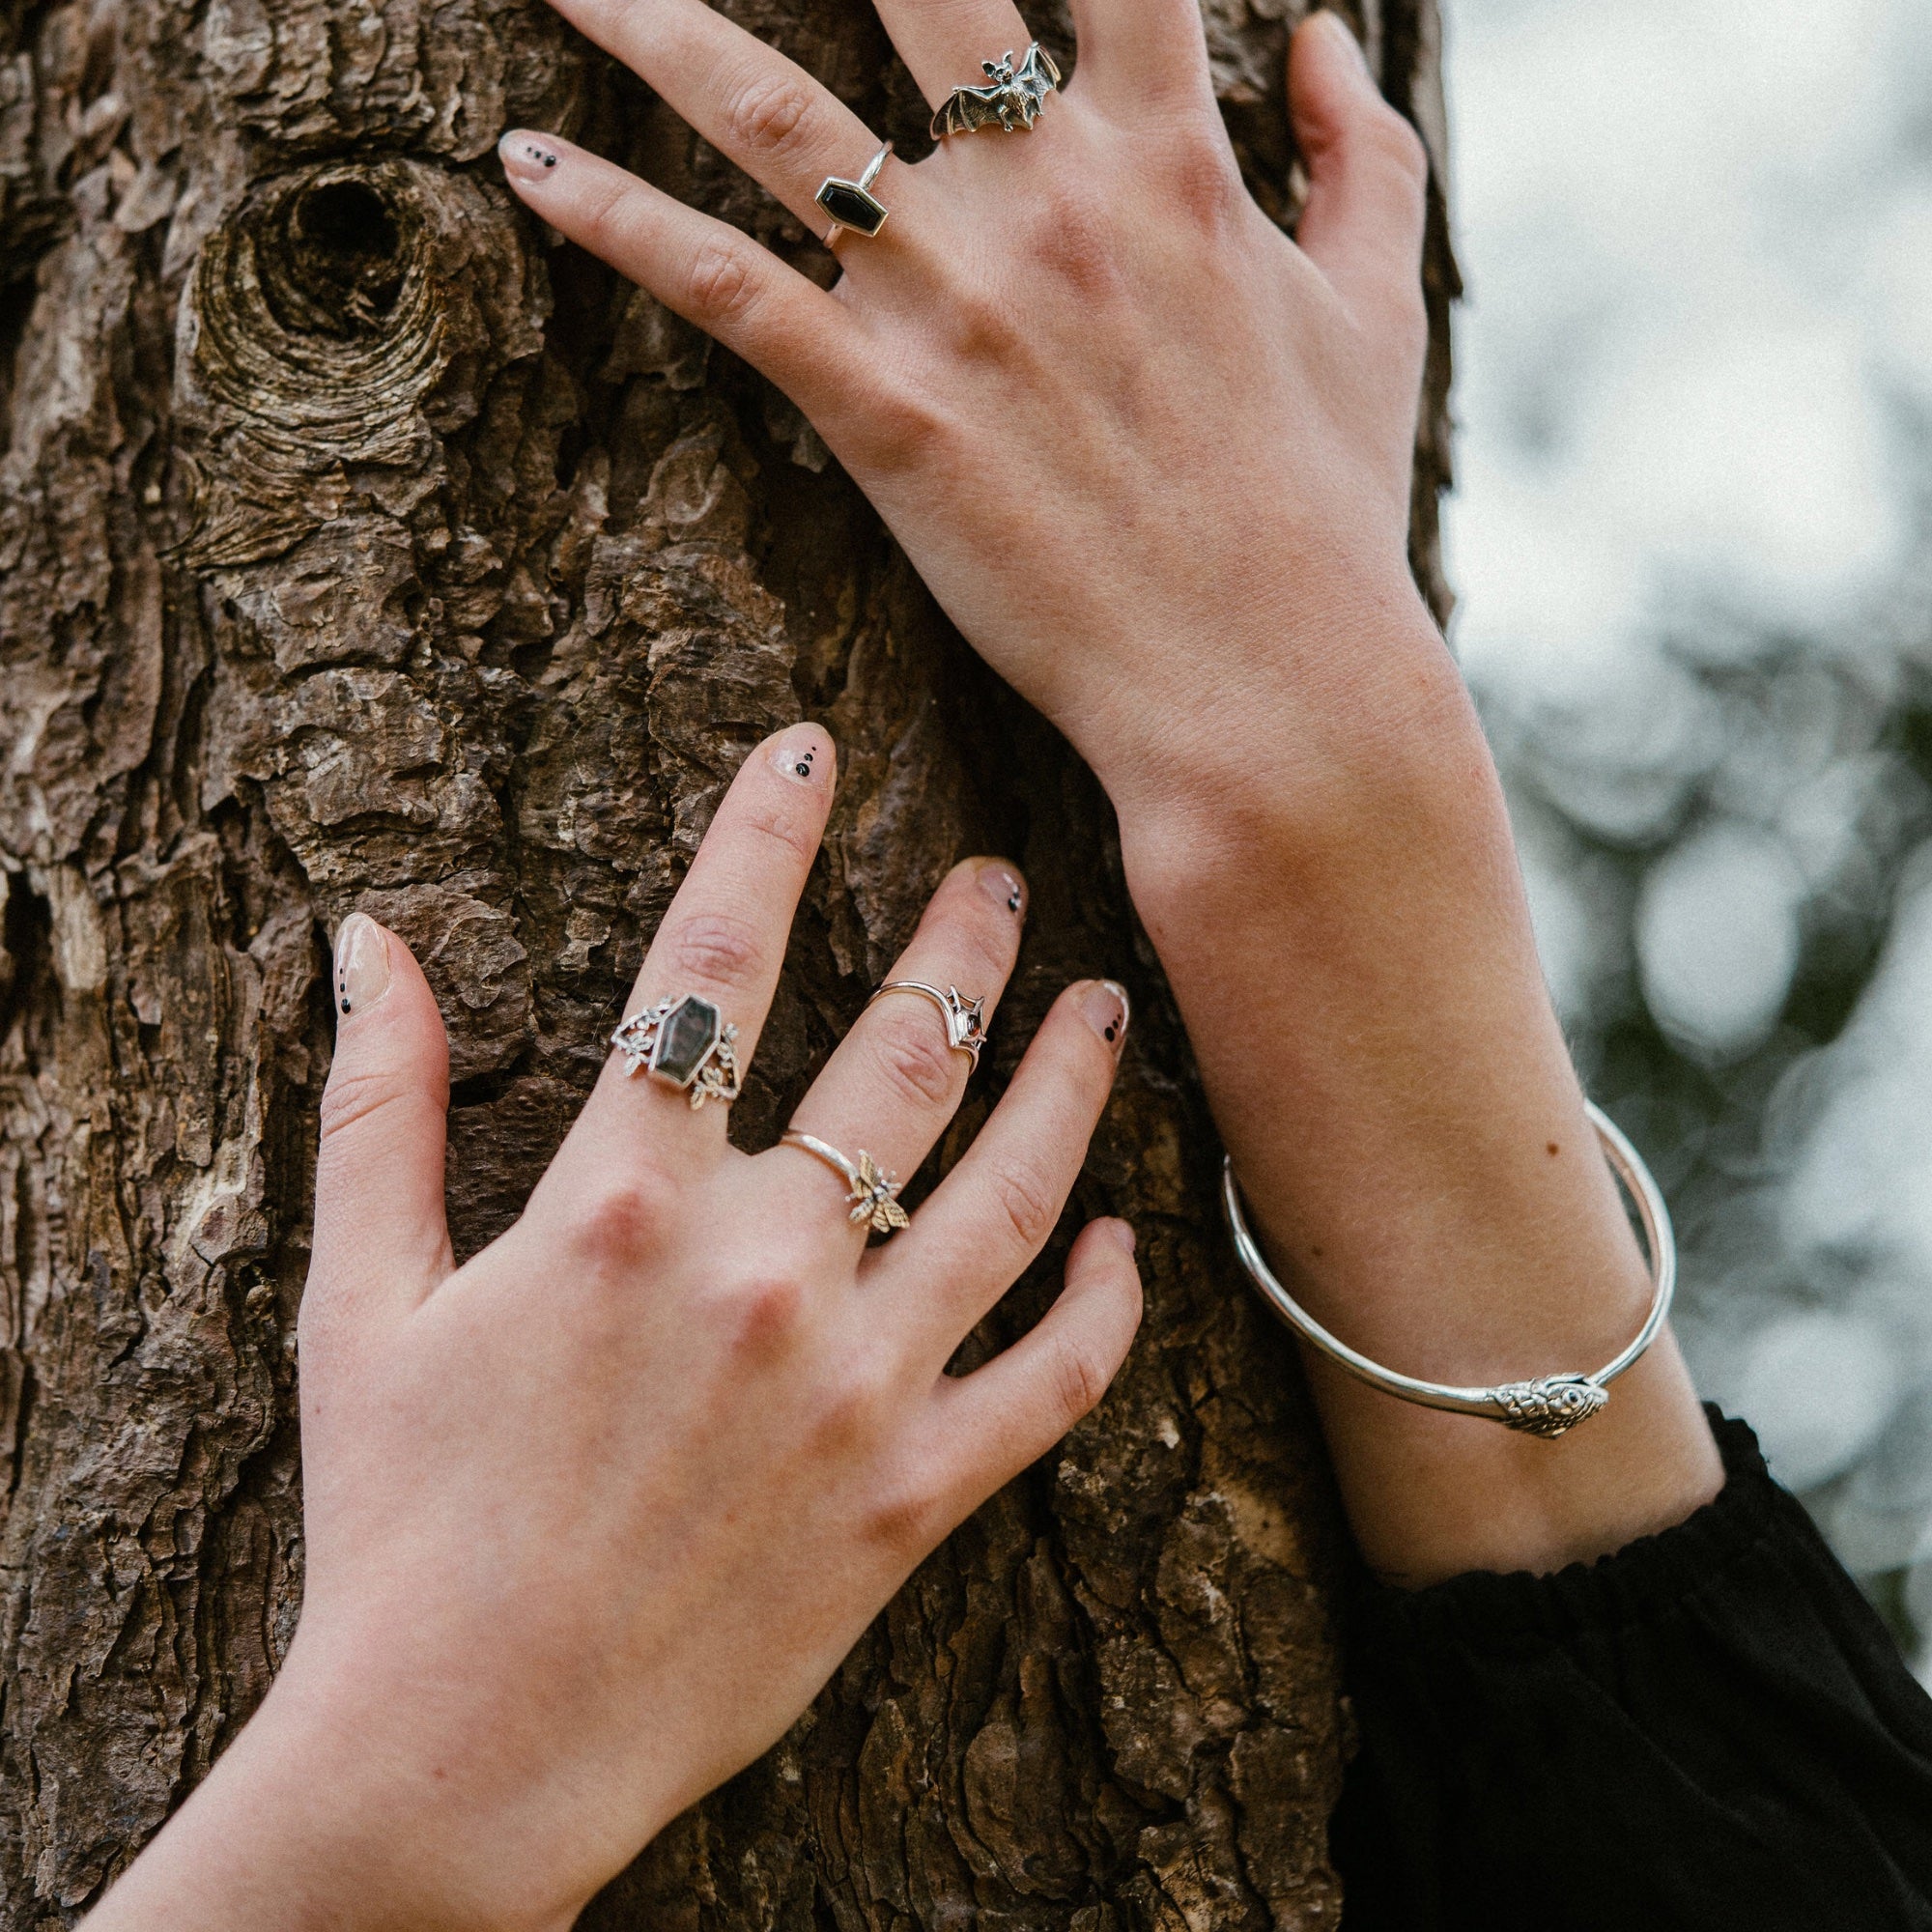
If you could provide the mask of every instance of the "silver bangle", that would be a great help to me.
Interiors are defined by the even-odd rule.
[[[1651,1310],[1635,1338],[1606,1366],[1591,1374],[1567,1373],[1492,1387],[1461,1387],[1425,1380],[1385,1368],[1340,1341],[1301,1307],[1270,1270],[1246,1223],[1231,1159],[1223,1157],[1222,1203],[1236,1253],[1255,1287],[1281,1319],[1317,1349],[1363,1381],[1394,1397],[1433,1408],[1483,1417],[1542,1437],[1554,1438],[1600,1410],[1607,1401],[1607,1384],[1640,1358],[1659,1333],[1672,1301],[1677,1272],[1676,1244],[1667,1207],[1652,1176],[1628,1139],[1594,1103],[1584,1104],[1609,1164],[1630,1196],[1644,1236],[1654,1287]]]

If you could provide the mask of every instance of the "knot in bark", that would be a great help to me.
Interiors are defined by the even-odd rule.
[[[210,235],[184,297],[177,372],[195,446],[195,526],[184,551],[195,566],[235,565],[270,557],[351,506],[361,469],[423,474],[439,468],[439,437],[474,415],[481,388],[499,366],[539,345],[522,248],[501,201],[466,177],[400,157],[325,162],[270,178]]]

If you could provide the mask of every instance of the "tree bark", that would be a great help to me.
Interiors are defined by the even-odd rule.
[[[734,1133],[766,1145],[955,857],[1004,850],[1026,866],[1036,911],[995,1045],[937,1165],[971,1137],[1057,985],[1079,972],[1125,978],[1139,1009],[1124,1071],[1075,1205],[1129,1214],[1143,1235],[1149,1318],[1126,1370],[1098,1412],[925,1562],[781,1747],[668,1831],[586,1915],[594,1927],[1064,1928],[1320,1926],[1339,1915],[1323,1833],[1347,1750],[1330,1603],[1337,1522],[1293,1356],[1231,1271],[1212,1208],[1214,1136],[1151,952],[1131,921],[1106,801],[1065,745],[962,645],[790,403],[650,299],[540,231],[503,191],[490,148],[505,125],[560,126],[829,275],[817,244],[631,80],[522,0],[15,1],[0,16],[0,1918],[9,1928],[71,1925],[193,1785],[261,1697],[294,1630],[303,1576],[295,1361],[318,1097],[330,1056],[327,933],[359,904],[409,939],[437,987],[454,1043],[449,1201],[459,1255],[507,1226],[593,1077],[629,979],[733,766],[758,735],[807,714],[841,745],[842,793]],[[923,109],[860,0],[736,0],[731,8],[917,153]],[[1254,187],[1285,221],[1296,206],[1280,70],[1296,0],[1209,10],[1217,80]],[[1413,561],[1435,599],[1453,270],[1438,193],[1428,266],[1435,328],[1417,472]],[[1443,156],[1435,0],[1380,0],[1364,24],[1385,86]],[[1054,1293],[1063,1240],[967,1347],[969,1360],[1017,1334]]]

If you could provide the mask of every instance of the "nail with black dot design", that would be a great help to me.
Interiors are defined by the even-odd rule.
[[[1127,1029],[1130,1009],[1127,995],[1123,987],[1109,980],[1089,982],[1081,997],[1080,1009],[1089,1023],[1118,1057]]]
[[[787,779],[800,783],[812,783],[815,779],[814,761],[820,749],[811,726],[800,726],[781,737],[772,751],[773,762],[777,770]]]
[[[528,184],[542,179],[547,172],[555,168],[559,160],[558,153],[528,134],[514,130],[499,139],[498,153],[506,173],[516,180]]]
[[[335,950],[339,1009],[344,1016],[374,1004],[387,988],[390,979],[386,941],[382,929],[364,914],[355,913],[346,920],[338,934]]]

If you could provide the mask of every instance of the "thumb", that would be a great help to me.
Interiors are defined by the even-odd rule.
[[[1306,17],[1290,44],[1289,99],[1294,136],[1307,164],[1311,184],[1295,239],[1361,326],[1408,332],[1418,353],[1427,333],[1420,270],[1429,161],[1416,130],[1382,99],[1352,32],[1338,14],[1322,10]]]
[[[303,1311],[312,1299],[356,1317],[405,1314],[419,1304],[452,1267],[443,1199],[449,1051],[443,1022],[422,973],[404,942],[364,914],[353,913],[337,934],[332,985],[337,1021],[335,1053],[322,1100],[312,1264]]]

